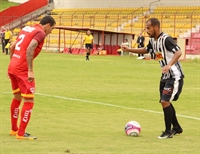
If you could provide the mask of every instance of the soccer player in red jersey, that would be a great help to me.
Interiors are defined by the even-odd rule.
[[[13,42],[10,48],[10,63],[8,69],[8,74],[10,78],[14,97],[12,100],[10,108],[11,122],[11,128],[10,135],[14,136],[18,139],[29,140],[33,140],[37,138],[25,132],[27,126],[30,119],[34,103],[35,84],[33,68],[33,62],[34,58],[38,56],[43,46],[45,37],[50,34],[54,27],[56,23],[54,19],[50,16],[46,16],[41,19],[40,23],[33,26],[32,27],[28,26],[24,27],[20,32],[15,42]],[[20,104],[23,98],[24,102],[21,111],[21,116],[19,128],[17,124]]]

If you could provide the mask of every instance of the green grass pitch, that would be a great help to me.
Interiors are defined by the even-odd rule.
[[[183,91],[178,101],[173,103],[178,113],[178,118],[184,130],[183,134],[175,136],[171,139],[158,140],[157,137],[164,128],[164,124],[162,110],[161,106],[158,102],[159,98],[158,88],[161,71],[158,61],[144,60],[136,60],[136,57],[122,56],[91,56],[91,61],[85,61],[85,57],[81,55],[75,55],[46,53],[42,52],[34,61],[34,69],[36,81],[36,87],[35,104],[30,122],[26,131],[39,138],[34,141],[21,141],[17,140],[13,137],[9,136],[10,124],[9,108],[12,97],[9,79],[6,77],[7,67],[10,58],[1,53],[0,56],[0,154],[63,154],[67,153],[74,154],[196,154],[200,153],[200,60],[190,60],[182,61],[182,65],[186,76]],[[125,124],[131,120],[135,120],[140,123],[142,129],[141,134],[137,137],[129,137],[125,135],[124,128]]]

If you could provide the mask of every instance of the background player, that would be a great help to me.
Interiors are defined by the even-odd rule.
[[[28,26],[23,28],[20,32],[15,42],[11,45],[10,50],[10,56],[11,60],[8,69],[8,74],[10,78],[14,97],[12,100],[10,108],[11,120],[11,124],[12,127],[9,135],[16,136],[17,139],[33,140],[37,138],[32,136],[28,133],[24,133],[29,121],[32,111],[34,105],[34,101],[35,83],[33,69],[33,60],[40,52],[43,46],[45,37],[50,34],[54,27],[56,23],[54,19],[50,16],[46,16],[41,19],[40,24],[37,24],[32,27]],[[19,108],[22,98],[24,99],[24,103],[21,112],[21,116],[20,123],[18,129],[17,120],[18,120]]]
[[[138,48],[143,48],[144,46],[145,37],[141,34],[143,33],[140,33],[137,39]],[[138,54],[138,57],[140,57],[140,56],[144,58],[144,55],[142,54]]]
[[[150,18],[146,23],[146,28],[147,34],[151,37],[149,43],[146,48],[133,49],[127,48],[129,47],[123,46],[122,48],[127,51],[136,53],[140,54],[144,54],[149,52],[153,52],[157,55],[156,56],[159,61],[162,68],[162,74],[160,82],[160,102],[163,108],[165,125],[165,130],[158,138],[162,139],[165,138],[169,138],[173,137],[174,134],[178,133],[182,133],[182,129],[178,122],[176,115],[176,112],[171,102],[177,100],[182,90],[184,74],[183,73],[182,68],[178,60],[182,54],[179,46],[177,46],[173,39],[165,33],[161,32],[160,27],[160,23],[158,19],[156,18]],[[171,128],[171,123],[173,126],[172,131]]]
[[[9,43],[11,43],[12,36],[12,32],[8,29],[10,28],[6,28],[5,35],[5,46]],[[8,48],[9,47],[5,48],[6,54],[7,56],[9,53]]]
[[[4,54],[5,48],[5,32],[6,30],[3,25],[1,28],[0,36],[2,47],[2,51]]]
[[[86,60],[89,60],[89,58],[92,48],[93,50],[93,45],[94,39],[92,35],[91,34],[90,30],[89,29],[86,33],[86,36],[84,37],[83,44],[85,44],[86,52],[87,52],[86,55]]]

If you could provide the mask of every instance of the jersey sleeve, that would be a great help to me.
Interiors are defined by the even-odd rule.
[[[10,31],[9,30],[9,35],[12,36],[12,32]]]
[[[175,52],[180,50],[180,48],[175,42],[172,37],[167,37],[165,41],[165,45],[168,51],[170,51],[174,53],[175,53]]]
[[[153,52],[153,48],[151,43],[149,39],[149,42],[147,46],[146,45],[146,49],[149,53]]]
[[[46,36],[45,33],[41,32],[43,31],[39,31],[34,35],[33,39],[37,40],[38,42],[39,43],[40,43],[44,40]]]

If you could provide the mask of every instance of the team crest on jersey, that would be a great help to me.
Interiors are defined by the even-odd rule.
[[[31,89],[30,87],[30,91],[33,95],[35,92],[35,88],[33,86]]]
[[[163,60],[165,58],[162,56],[162,52],[158,52],[154,53],[156,54],[156,59],[159,60]]]

